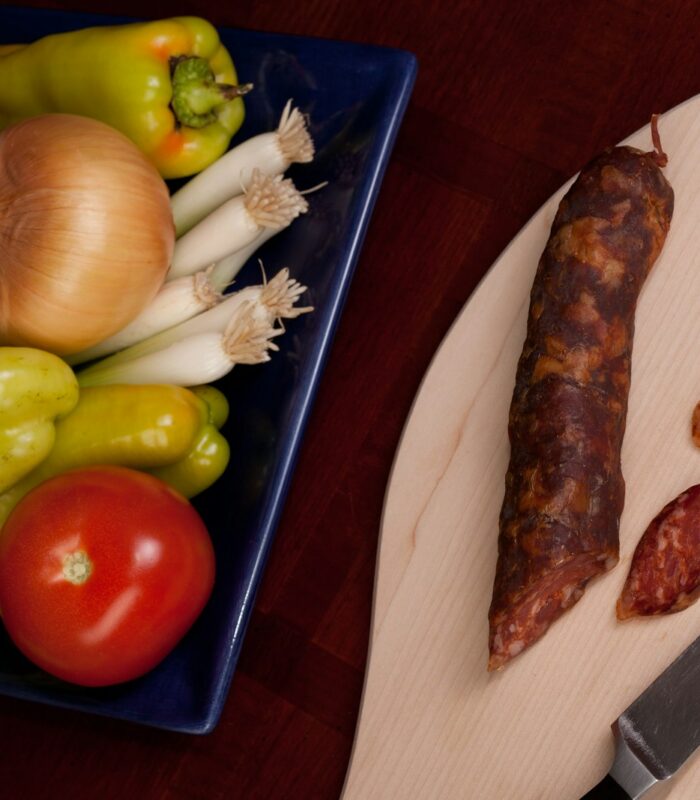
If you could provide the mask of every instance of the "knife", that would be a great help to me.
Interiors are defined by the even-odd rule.
[[[615,744],[614,762],[608,774],[599,784],[586,794],[582,800],[637,800],[655,785],[673,776],[700,744],[700,636],[628,707],[612,725]]]

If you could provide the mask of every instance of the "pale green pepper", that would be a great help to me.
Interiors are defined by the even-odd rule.
[[[228,442],[219,431],[226,421],[229,411],[228,402],[224,394],[210,384],[191,388],[194,394],[206,403],[208,410],[208,423],[202,427],[191,448],[185,457],[174,463],[149,471],[170,485],[186,497],[191,498],[205,490],[219,478],[228,464],[230,453]]]
[[[79,401],[73,411],[56,423],[55,443],[49,455],[32,471],[0,495],[0,526],[23,496],[46,479],[74,468],[96,465],[116,465],[147,471],[159,476],[187,497],[192,497],[210,485],[222,474],[228,463],[229,453],[228,444],[212,422],[213,414],[208,403],[188,389],[169,385],[108,385],[81,389]],[[225,396],[205,391],[217,407],[216,416],[221,420],[221,403]]]
[[[206,402],[209,409],[209,415],[210,421],[217,429],[221,429],[228,419],[229,411],[229,404],[225,395],[217,388],[208,384],[189,387],[194,394]]]
[[[187,16],[168,19],[93,27],[50,35],[25,46],[12,45],[0,48],[0,128],[41,113],[71,113],[98,119],[123,132],[142,150],[166,179],[192,175],[212,163],[227,150],[230,139],[244,121],[243,95],[252,87],[248,84],[239,86],[234,65],[214,26],[202,18]]]
[[[71,412],[78,402],[79,391],[77,381],[70,367],[58,357],[38,349],[18,347],[1,347],[0,352],[0,493],[4,491],[25,476],[49,455],[55,440],[55,420]]]

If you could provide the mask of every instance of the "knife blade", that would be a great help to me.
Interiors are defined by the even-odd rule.
[[[637,800],[655,785],[675,774],[700,744],[700,636],[624,711],[612,725],[615,742],[615,758],[609,773],[599,784],[586,794],[582,800],[605,800],[615,798],[622,800]]]

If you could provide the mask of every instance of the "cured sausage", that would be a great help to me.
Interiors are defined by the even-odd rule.
[[[659,143],[655,117],[651,122],[655,150],[649,153],[625,146],[608,149],[585,167],[560,203],[544,253],[540,260],[531,294],[526,338],[518,366],[509,419],[510,456],[499,526],[498,560],[489,617],[489,670],[498,669],[539,639],[559,616],[579,600],[591,578],[612,568],[619,558],[619,520],[623,508],[625,486],[619,459],[625,427],[636,303],[642,286],[666,239],[673,211],[673,190],[660,169],[667,161]]]
[[[700,595],[700,485],[694,485],[665,506],[650,524],[636,547],[628,576],[617,604],[617,616],[621,621],[639,615],[646,616],[677,612],[689,607]]]
[[[526,338],[517,369],[508,427],[511,451],[499,524],[498,560],[489,617],[489,670],[499,669],[542,636],[552,623],[581,598],[589,579],[614,567],[619,557],[618,533],[625,488],[619,459],[627,412],[635,309],[641,288],[667,237],[673,210],[673,190],[660,169],[666,164],[653,117],[652,132],[655,150],[647,153],[628,146],[610,148],[585,167],[560,204],[532,286]]]

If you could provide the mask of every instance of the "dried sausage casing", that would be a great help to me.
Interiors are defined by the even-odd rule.
[[[624,145],[607,150],[584,168],[561,202],[532,287],[526,338],[518,366],[509,418],[510,460],[499,526],[498,562],[489,617],[489,670],[498,669],[537,640],[560,615],[580,599],[590,579],[617,564],[619,520],[623,508],[625,487],[619,459],[625,427],[636,303],[642,286],[667,237],[673,209],[673,192],[660,167],[666,160],[660,149],[649,154]]]

